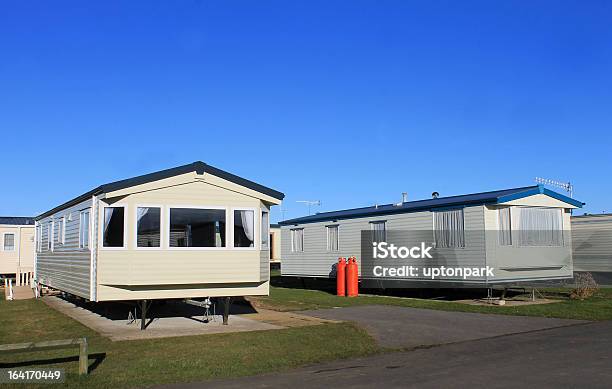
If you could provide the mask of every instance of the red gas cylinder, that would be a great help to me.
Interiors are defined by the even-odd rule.
[[[348,262],[346,270],[347,286],[347,297],[353,297],[358,296],[358,266],[355,257],[351,257]]]
[[[346,288],[346,258],[339,257],[337,267],[336,272],[337,270],[337,296],[345,296]]]

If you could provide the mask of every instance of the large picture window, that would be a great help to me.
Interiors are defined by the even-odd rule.
[[[160,247],[161,209],[158,207],[137,207],[137,220],[136,225],[137,235],[136,239],[137,243],[137,247]]]
[[[226,235],[225,231],[226,221],[226,212],[222,209],[203,209],[181,208],[170,208],[170,216],[169,247],[226,247]]]
[[[563,219],[562,210],[555,208],[533,207],[517,207],[518,224],[520,231],[520,240],[519,242],[521,246],[563,246]]]
[[[254,247],[254,210],[234,210],[234,247],[243,248]]]
[[[122,207],[105,207],[104,212],[103,247],[124,247],[125,217],[125,209]]]
[[[441,248],[465,248],[464,223],[464,216],[463,209],[455,209],[457,210],[439,211],[434,213],[434,236],[436,247]]]

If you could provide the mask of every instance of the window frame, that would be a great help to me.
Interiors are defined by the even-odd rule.
[[[184,251],[222,251],[230,249],[227,239],[231,237],[232,246],[233,244],[233,221],[230,229],[230,224],[228,221],[229,207],[225,206],[218,206],[208,205],[204,206],[200,205],[165,205],[166,211],[165,209],[167,223],[164,229],[165,241],[166,245],[164,248],[169,250]],[[170,232],[171,222],[170,215],[171,209],[200,209],[223,210],[225,211],[225,233],[226,239],[225,246],[221,247],[170,247]]]
[[[260,213],[260,231],[259,235],[260,239],[260,249],[263,250],[269,250],[271,246],[270,241],[270,233],[271,235],[270,226],[270,214],[269,210],[265,209],[266,210],[262,209]],[[263,224],[263,215],[267,213],[267,218],[266,231],[264,235]],[[264,236],[266,236],[266,240],[265,245],[263,240]]]
[[[53,223],[52,219],[46,223],[47,225],[47,236],[46,249],[45,251],[49,252],[53,252],[53,244],[54,236],[53,232],[54,228],[53,227]]]
[[[38,223],[37,222],[35,226],[36,244],[36,253],[41,253],[42,251],[42,226]]]
[[[128,224],[129,214],[128,216],[129,209],[128,205],[124,203],[116,203],[118,204],[107,205],[105,204],[100,207],[101,216],[99,218],[101,225],[99,229],[99,249],[105,251],[109,251],[126,250],[128,247]],[[124,218],[123,222],[124,226],[123,237],[123,246],[119,247],[108,247],[104,246],[104,226],[105,212],[106,208],[124,208]]]
[[[340,237],[339,239],[340,233],[340,225],[338,224],[333,224],[329,225],[325,225],[326,229],[327,242],[326,249],[327,247],[327,252],[333,252],[331,253],[340,252]],[[331,228],[335,228],[337,232],[336,235],[336,243],[337,249],[335,250],[330,249],[330,230]]]
[[[258,250],[261,245],[257,243],[258,237],[261,241],[261,232],[257,226],[261,221],[257,217],[257,208],[251,207],[232,207],[230,212],[232,217],[231,224],[231,245],[229,248],[236,250],[248,250],[246,251]],[[235,224],[234,215],[234,211],[252,211],[254,220],[253,243],[253,247],[234,247],[234,234]]]
[[[553,207],[547,206],[535,206],[521,205],[519,206],[515,206],[515,209],[519,214],[517,218],[518,222],[517,229],[518,232],[517,247],[522,248],[561,248],[568,247],[566,243],[566,232],[564,229],[565,224],[564,215],[564,208]],[[524,215],[521,215],[522,209],[533,209],[535,208],[542,209],[560,211],[559,224],[560,229],[558,230],[560,235],[561,243],[560,245],[525,245],[522,240],[523,238],[522,231],[526,231],[522,227],[521,222]],[[571,237],[571,231],[570,234]]]
[[[386,242],[387,240],[387,220],[374,220],[369,222],[370,227],[370,231],[372,231],[372,238],[374,242],[374,231],[377,231],[374,229],[374,225],[381,224],[383,224],[384,228],[384,237],[383,242]],[[375,241],[378,243],[381,243],[377,241]]]
[[[165,236],[164,231],[164,208],[161,204],[143,203],[138,203],[133,206],[132,214],[133,226],[133,250],[156,251],[164,249],[164,240]],[[138,247],[138,222],[137,218],[138,214],[138,208],[160,208],[160,243],[159,247]],[[168,220],[168,228],[169,226],[169,218]]]
[[[50,235],[49,240],[50,238],[50,251],[53,252],[55,251],[55,231],[56,233],[55,219],[53,218],[50,223],[51,223],[51,228]]]
[[[432,230],[434,247],[437,249],[448,249],[452,250],[461,249],[465,249],[467,246],[466,236],[465,231],[466,231],[465,224],[465,207],[455,207],[453,208],[443,208],[435,210],[430,211],[432,215]],[[461,210],[462,215],[463,227],[462,231],[463,239],[463,246],[440,247],[436,239],[436,213],[441,213],[451,211],[456,211]]]
[[[15,252],[16,250],[17,242],[16,235],[18,235],[14,232],[5,232],[1,235],[3,235],[2,246],[2,251],[7,252]],[[6,246],[5,244],[7,235],[13,235],[13,248],[10,250],[6,250]]]
[[[92,219],[91,214],[92,208],[87,208],[79,211],[79,250],[90,250],[91,243],[92,227]],[[84,242],[83,228],[84,223],[83,222],[83,215],[88,213],[88,227],[87,242],[87,246],[84,246]]]
[[[290,230],[291,250],[292,253],[303,253],[305,250],[305,231],[304,227],[298,227],[296,228],[291,228]],[[294,235],[296,230],[301,230],[302,232],[302,238],[301,236],[302,244],[302,250],[299,251],[295,250],[295,248],[294,241],[295,243]]]
[[[498,246],[503,247],[510,247],[514,246],[514,239],[513,232],[512,223],[514,219],[513,217],[512,206],[507,206],[505,207],[498,207],[496,210],[497,217],[498,241]],[[503,210],[508,212],[508,230],[502,230],[501,219],[500,214]],[[507,232],[509,240],[509,243],[505,244],[502,243],[502,233]],[[465,219],[464,222],[465,225]]]
[[[62,216],[58,218],[58,223],[59,225],[57,231],[57,241],[58,245],[65,245],[65,240],[66,220],[66,216]]]

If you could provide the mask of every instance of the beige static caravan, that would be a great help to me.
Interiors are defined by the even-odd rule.
[[[281,260],[281,228],[279,224],[272,224],[270,227],[270,262],[274,264],[280,264]]]
[[[92,301],[174,299],[255,295],[267,295],[269,291],[269,214],[271,206],[279,204],[285,195],[277,191],[200,162],[102,185],[36,217],[37,242],[35,276],[37,283]]]
[[[16,285],[26,284],[29,283],[34,267],[34,218],[26,217],[0,217],[0,274],[7,278],[15,276]]]

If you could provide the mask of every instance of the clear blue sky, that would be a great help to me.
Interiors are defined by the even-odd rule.
[[[321,211],[398,201],[405,190],[411,199],[427,198],[433,190],[449,195],[531,185],[535,175],[574,182],[576,198],[587,203],[586,212],[612,211],[612,134],[612,1],[308,1],[159,1],[101,2],[25,1],[3,2],[0,14],[0,163],[4,174],[0,191],[0,215],[36,215],[99,184],[200,160],[287,193],[285,218],[303,216],[308,209],[295,200],[321,199]],[[277,206],[272,220],[282,217]]]

